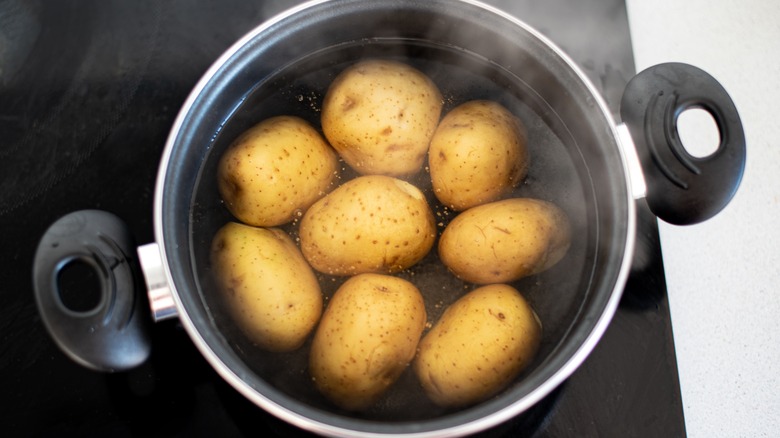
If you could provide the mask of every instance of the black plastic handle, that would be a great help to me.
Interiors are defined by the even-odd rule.
[[[722,210],[732,199],[741,181],[746,161],[745,135],[737,109],[727,92],[712,76],[698,68],[683,63],[666,63],[651,67],[641,72],[629,81],[622,98],[621,115],[631,134],[642,165],[647,186],[647,201],[650,208],[658,217],[667,222],[680,225],[693,224],[707,220]],[[680,139],[677,129],[677,117],[684,111],[691,108],[702,108],[710,113],[719,129],[720,143],[716,151],[705,157],[694,157],[687,152]]]
[[[96,210],[83,210],[66,215],[51,225],[42,238],[36,252],[33,269],[34,290],[40,314],[47,329],[59,347],[75,361],[91,369],[110,372],[130,369],[143,363],[149,355],[151,348],[149,329],[151,321],[142,300],[142,293],[137,288],[144,283],[138,279],[134,256],[135,246],[126,224],[113,214]],[[68,307],[64,299],[60,276],[68,266],[77,263],[93,269],[100,285],[96,305],[86,309]]]

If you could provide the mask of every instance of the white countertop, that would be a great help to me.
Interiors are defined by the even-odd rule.
[[[747,162],[742,183],[734,199],[717,217],[696,226],[680,227],[659,223],[688,437],[772,437],[780,435],[780,108],[780,0],[626,0],[637,71],[652,65],[669,61],[685,62],[704,69],[717,79],[731,95],[743,121],[747,145]]]

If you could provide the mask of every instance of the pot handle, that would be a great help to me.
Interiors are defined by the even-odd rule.
[[[97,210],[83,210],[68,214],[52,224],[44,234],[36,251],[33,268],[34,291],[40,315],[49,333],[61,350],[78,363],[94,370],[111,372],[130,369],[143,363],[152,349],[149,331],[151,320],[143,305],[142,294],[138,289],[141,285],[134,262],[135,247],[127,225],[113,214]],[[71,292],[62,284],[68,272],[76,272],[86,278],[96,279],[97,292],[82,281],[72,282],[85,287]]]
[[[620,113],[632,136],[647,184],[647,202],[653,213],[666,222],[679,225],[693,224],[707,220],[719,212],[730,202],[740,183],[744,170],[746,158],[745,135],[736,107],[724,88],[710,75],[697,67],[680,63],[666,63],[651,67],[641,72],[629,81],[622,97]],[[680,139],[677,129],[677,118],[684,110],[700,107],[710,113],[719,129],[720,142],[715,152],[705,157],[694,157],[687,152]]]

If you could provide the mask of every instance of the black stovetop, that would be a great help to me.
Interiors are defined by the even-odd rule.
[[[31,270],[35,247],[48,225],[70,211],[94,207],[112,212],[126,220],[139,244],[153,241],[152,204],[156,173],[164,142],[178,109],[197,80],[228,46],[264,19],[298,2],[225,0],[159,1],[94,0],[73,3],[38,0],[0,0],[0,244],[0,386],[2,393],[0,416],[3,436],[294,436],[300,432],[265,413],[232,389],[206,364],[175,319],[154,325],[152,356],[143,366],[125,373],[102,374],[80,367],[59,351],[44,329],[33,299]],[[486,433],[490,436],[536,437],[589,436],[654,437],[685,436],[685,430],[668,303],[656,220],[640,201],[635,265],[619,308],[606,334],[586,362],[559,388],[527,413]],[[615,112],[624,86],[635,73],[624,0],[495,1],[490,2],[531,24],[563,48],[587,73]]]

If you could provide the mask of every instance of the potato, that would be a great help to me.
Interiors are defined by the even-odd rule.
[[[478,100],[461,104],[449,112],[442,120],[435,132],[431,142],[429,154],[429,167],[435,196],[445,205],[457,211],[500,199],[508,193],[526,177],[530,160],[527,148],[527,136],[525,128],[521,121],[499,103],[483,100]]]
[[[422,296],[419,291],[412,283],[396,277],[378,274],[360,274],[349,279],[336,291],[324,313],[313,339],[310,355],[310,373],[317,388],[336,405],[349,410],[362,410],[374,403],[398,378],[414,357],[427,317]]]
[[[441,260],[457,277],[473,283],[482,284],[509,282],[544,271],[562,259],[570,247],[571,232],[569,219],[564,211],[551,202],[528,198],[513,198],[481,205],[460,213],[447,225],[440,238],[438,249]]]
[[[327,91],[323,101],[321,122],[324,134],[330,143],[340,154],[346,163],[360,174],[381,174],[393,176],[405,176],[418,172],[424,163],[431,138],[440,118],[442,105],[442,96],[436,85],[422,72],[406,64],[388,60],[367,60],[349,67],[336,77]]]
[[[357,177],[345,183],[310,207],[301,220],[299,230],[301,250],[307,261],[318,271],[332,275],[351,275],[370,272],[381,273],[394,273],[410,267],[420,260],[432,249],[436,235],[436,229],[433,214],[422,192],[410,183],[391,177],[379,175]]]
[[[267,119],[254,126],[241,135],[222,156],[218,165],[218,188],[228,210],[239,220],[249,225],[269,227],[281,225],[289,222],[332,189],[333,182],[338,174],[339,164],[337,154],[311,125],[302,119],[290,116],[279,116]]]
[[[213,238],[210,256],[215,279],[229,311],[246,336],[260,347],[269,351],[282,352],[291,351],[300,347],[318,322],[322,312],[322,294],[316,277],[291,238],[283,230],[258,228],[230,221],[220,229]]]
[[[482,286],[463,296],[447,308],[439,320],[420,342],[418,354],[413,363],[413,369],[427,395],[437,404],[448,407],[461,407],[482,401],[502,390],[530,363],[539,348],[542,328],[539,319],[528,303],[516,289],[504,284]]]

